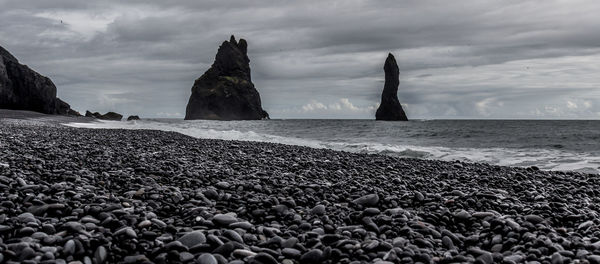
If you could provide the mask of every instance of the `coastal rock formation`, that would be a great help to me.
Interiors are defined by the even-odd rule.
[[[135,115],[132,115],[128,117],[127,120],[128,121],[136,120],[140,120],[139,116]]]
[[[88,117],[92,117],[103,120],[117,121],[121,121],[123,117],[122,115],[114,112],[109,112],[103,115],[98,112],[95,112],[93,113],[87,110],[85,116]]]
[[[385,83],[381,98],[381,103],[376,113],[376,120],[397,121],[408,121],[407,117],[398,99],[397,94],[399,83],[399,69],[394,56],[390,53],[387,58],[384,65],[385,77]]]
[[[114,112],[109,112],[99,117],[99,119],[108,120],[117,121],[121,121],[123,117],[122,115]]]
[[[56,87],[50,79],[34,71],[27,66],[22,64],[4,48],[0,47],[0,108],[16,110],[27,110],[39,112],[47,114],[74,114],[77,112],[70,110],[70,105],[56,97]]]
[[[186,108],[185,120],[200,119],[223,120],[252,120],[269,119],[268,113],[262,109],[260,97],[251,80],[249,61],[247,54],[247,42],[241,38],[238,43],[232,35],[230,41],[224,41],[219,48],[214,62],[210,69],[204,73],[201,77],[196,80],[192,88],[192,93]]]

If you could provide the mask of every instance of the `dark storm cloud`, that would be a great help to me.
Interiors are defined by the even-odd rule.
[[[125,1],[46,1],[0,0],[0,43],[23,62],[52,78],[59,88],[59,95],[79,110],[118,111],[149,116],[182,116],[193,81],[211,65],[218,46],[232,34],[248,39],[253,79],[262,96],[264,107],[274,117],[339,117],[370,118],[379,99],[383,78],[382,64],[388,52],[394,52],[401,69],[400,99],[413,117],[433,118],[454,117],[568,117],[597,118],[599,71],[600,35],[599,4],[591,0],[559,1],[441,1],[274,1]]]

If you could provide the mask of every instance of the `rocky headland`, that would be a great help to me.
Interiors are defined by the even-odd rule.
[[[218,50],[214,63],[201,77],[196,80],[192,88],[192,93],[187,104],[185,120],[198,119],[225,120],[252,120],[269,119],[268,113],[262,109],[260,96],[251,80],[251,76],[249,63],[250,61],[247,55],[247,43],[243,38],[238,41],[231,35],[231,39],[222,43]]]
[[[27,110],[48,114],[75,115],[80,114],[71,109],[69,104],[56,97],[57,90],[53,82],[47,77],[43,76],[31,69],[27,66],[19,63],[17,59],[4,48],[0,47],[0,109]]]
[[[400,103],[397,95],[399,83],[399,68],[393,55],[390,52],[384,64],[385,80],[384,87],[381,98],[381,102],[376,112],[376,120],[395,121],[407,121],[408,119]]]
[[[387,156],[358,154],[277,144],[197,139],[172,132],[73,128],[0,119],[0,263],[307,263],[570,263],[600,263],[599,176],[578,173],[541,171],[534,167],[516,168],[467,163],[404,159]]]
[[[94,112],[86,111],[85,116],[87,117],[91,117],[96,118],[101,120],[120,121],[121,121],[123,117],[121,114],[113,112],[108,112],[105,114],[101,114],[98,112]]]

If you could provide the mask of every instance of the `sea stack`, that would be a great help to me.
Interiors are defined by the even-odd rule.
[[[221,120],[252,120],[269,119],[268,113],[262,109],[260,96],[258,92],[251,81],[251,77],[249,63],[250,61],[247,55],[247,42],[243,39],[236,41],[234,36],[231,36],[230,40],[223,42],[219,48],[213,65],[199,78],[195,82],[192,88],[192,93],[186,108],[186,120],[200,119]]]
[[[376,120],[395,121],[408,121],[407,117],[398,99],[397,94],[399,83],[399,69],[394,56],[390,53],[387,58],[384,65],[385,77],[385,82],[380,105],[376,113]]]
[[[121,114],[113,112],[107,112],[107,113],[103,115],[98,112],[95,112],[93,113],[88,110],[85,114],[85,117],[91,117],[103,120],[117,121],[121,121],[123,117]]]
[[[47,77],[43,76],[29,68],[28,66],[20,64],[18,60],[6,50],[0,46],[0,108],[4,109],[19,110],[26,110],[39,112],[47,114],[65,114],[78,115],[78,113],[70,109],[70,105],[56,97],[57,90],[52,81]]]

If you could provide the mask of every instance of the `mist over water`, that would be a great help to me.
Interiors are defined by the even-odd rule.
[[[65,125],[74,127],[97,128],[150,129],[179,132],[193,137],[230,140],[240,140],[279,143],[362,153],[373,153],[412,158],[468,161],[510,166],[535,166],[547,170],[571,170],[590,173],[600,173],[600,121],[528,120],[435,120],[400,122],[379,122],[371,120],[279,120],[257,121],[216,121],[198,120],[188,121],[173,119],[148,119],[138,121],[118,122],[104,121],[89,123],[70,123]]]

